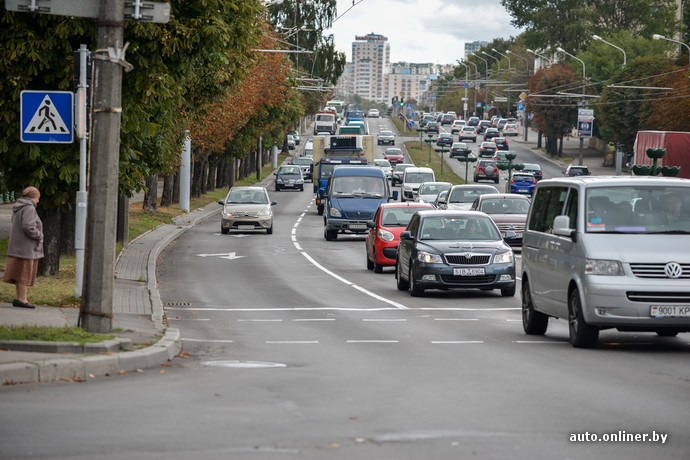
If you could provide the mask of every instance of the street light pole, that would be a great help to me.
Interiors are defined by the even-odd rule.
[[[624,50],[621,48],[605,40],[596,34],[591,36],[596,40],[601,41],[619,50],[623,53],[623,63],[622,67],[625,68],[627,59],[627,56]]]
[[[586,72],[586,66],[584,61],[569,53],[564,50],[560,47],[558,47],[557,50],[558,51],[565,54],[582,63],[583,68],[582,85],[582,101],[581,106],[584,108],[586,104],[585,94]],[[583,146],[584,138],[580,136],[579,155],[579,165],[583,165]]]
[[[467,79],[469,78],[465,78],[465,84],[463,85],[465,90],[464,100],[463,115],[463,119],[467,121],[467,100],[468,102],[467,93]],[[469,74],[470,70],[469,66],[461,61],[458,61],[458,63],[464,66],[466,70],[466,77],[469,77]]]
[[[468,60],[467,62],[475,67],[475,84],[473,88],[473,102],[472,111],[474,117],[476,114],[476,95],[478,83],[477,82],[479,75],[478,68],[476,64]]]
[[[529,76],[530,74],[529,66],[528,61],[526,58],[516,53],[509,51],[511,50],[506,50],[506,54],[510,54],[514,55],[518,57],[524,61],[526,66],[526,75]]]
[[[492,48],[492,52],[493,51],[501,56],[506,58],[508,61],[508,81],[510,84],[511,62],[509,56],[506,55],[499,52],[494,48]],[[509,114],[511,113],[510,108],[511,108],[510,93],[508,93],[507,107],[507,111]]]
[[[673,42],[679,44],[688,48],[688,54],[690,60],[690,46],[687,44],[683,42],[668,38],[662,35],[656,34],[654,34],[652,39],[659,40],[661,39]]]
[[[553,65],[552,64],[552,63],[551,59],[550,59],[545,56],[534,51],[530,49],[526,49],[526,51],[538,57],[547,61],[549,66]]]
[[[489,70],[488,61],[485,59],[481,57],[475,52],[476,53],[472,53],[473,55],[479,59],[483,60],[485,62],[486,70],[486,94],[485,98],[488,98],[489,92],[489,83],[488,85],[489,77]],[[482,115],[484,115],[483,113],[482,111]]]

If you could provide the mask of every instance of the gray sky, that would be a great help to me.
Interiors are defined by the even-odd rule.
[[[332,28],[324,31],[325,34],[334,34],[336,49],[346,53],[348,62],[351,60],[351,44],[354,40],[355,35],[365,35],[373,32],[388,37],[391,53],[391,62],[405,61],[418,63],[429,62],[443,64],[455,64],[457,60],[464,57],[464,42],[481,41],[491,41],[496,38],[506,38],[518,36],[521,31],[510,25],[511,17],[498,0],[364,0],[354,0],[357,5],[352,7],[353,0],[338,0],[338,15],[342,15],[335,22]]]

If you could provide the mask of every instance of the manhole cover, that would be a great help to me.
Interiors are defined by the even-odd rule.
[[[206,361],[201,363],[202,366],[209,367],[218,367],[241,368],[282,368],[287,367],[287,364],[266,362],[250,361],[224,360],[220,360],[218,361]]]

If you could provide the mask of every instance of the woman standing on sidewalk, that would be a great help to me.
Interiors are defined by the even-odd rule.
[[[27,291],[29,286],[33,286],[35,281],[39,259],[43,257],[43,231],[42,222],[38,216],[36,206],[40,198],[40,191],[34,187],[27,187],[13,207],[12,223],[7,254],[7,259],[3,282],[15,284],[16,297],[13,301],[13,307],[36,308],[27,300]]]

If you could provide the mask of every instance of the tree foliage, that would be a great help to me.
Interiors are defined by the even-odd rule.
[[[512,24],[525,30],[524,37],[526,46],[537,50],[554,49],[559,46],[575,54],[591,43],[591,34],[607,35],[613,30],[634,30],[640,35],[649,37],[654,33],[664,34],[669,33],[676,28],[675,19],[676,0],[501,0],[501,4],[506,8],[513,18]]]

